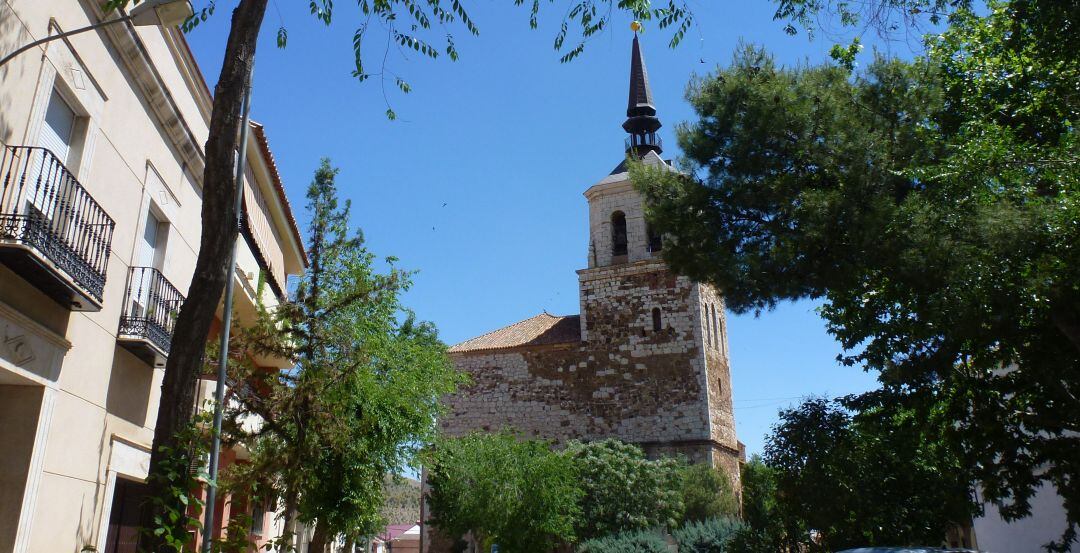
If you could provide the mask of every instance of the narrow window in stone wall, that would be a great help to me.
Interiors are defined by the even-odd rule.
[[[726,331],[725,326],[721,320],[718,329],[719,327],[719,348],[722,354],[726,356],[728,353],[726,347],[727,347],[726,336]]]
[[[715,304],[711,304],[711,312],[712,322],[713,334],[716,340],[715,346],[719,349],[721,346],[721,338],[718,331],[717,319],[715,307]]]
[[[659,307],[652,309],[652,314],[653,332],[660,332],[662,328],[661,311]]]
[[[702,320],[703,324],[706,334],[706,344],[711,347],[713,340],[711,330],[708,320],[709,320],[709,309],[708,304],[704,304],[704,315]]]
[[[612,256],[623,256],[627,255],[627,231],[625,214],[621,211],[616,211],[611,215],[612,231]]]

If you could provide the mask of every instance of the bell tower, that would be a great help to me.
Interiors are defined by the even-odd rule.
[[[636,32],[632,43],[627,118],[622,127],[627,133],[623,162],[584,193],[589,205],[589,238],[588,267],[579,271],[581,339],[589,350],[603,352],[622,367],[636,367],[625,373],[632,380],[639,373],[646,381],[618,386],[620,401],[652,413],[638,418],[617,433],[621,438],[641,444],[650,454],[679,454],[723,468],[738,487],[740,446],[735,433],[723,298],[715,288],[673,273],[662,259],[663,238],[650,229],[644,215],[644,200],[629,178],[626,157],[663,170],[677,170],[659,156],[663,150],[657,131],[662,126],[654,103],[639,39]],[[668,380],[654,383],[648,379]]]

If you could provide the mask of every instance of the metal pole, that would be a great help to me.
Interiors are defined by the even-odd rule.
[[[34,41],[21,47],[0,59],[0,67],[1,67],[20,54],[42,44],[50,42],[54,40],[67,37],[103,27],[111,24],[125,22],[132,18],[130,15],[125,15],[119,18],[103,21],[88,26],[46,37]]]
[[[201,549],[203,553],[209,553],[214,523],[217,482],[220,451],[220,436],[223,414],[224,393],[231,325],[238,237],[233,242],[223,301],[223,310],[219,360],[218,366],[212,441],[209,463],[209,478],[204,518],[203,537]],[[243,181],[250,122],[250,113],[252,86],[249,73],[242,106],[242,122],[234,183],[236,187],[234,208],[236,216],[235,222],[239,233],[242,218]]]

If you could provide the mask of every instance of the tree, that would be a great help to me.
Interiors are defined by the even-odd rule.
[[[777,471],[765,464],[760,455],[754,454],[741,468],[742,500],[742,516],[745,526],[737,532],[729,546],[731,551],[739,553],[772,553],[785,550],[789,540],[788,535],[804,535],[803,531],[788,532],[785,528],[779,512],[777,488]]]
[[[433,516],[430,522],[453,539],[469,533],[486,549],[497,542],[501,551],[514,552],[548,551],[561,544],[574,541],[574,527],[581,512],[578,505],[583,495],[571,460],[552,451],[549,443],[535,440],[523,440],[508,431],[495,434],[476,433],[459,438],[442,439],[437,443],[428,472],[429,494],[427,498]]]
[[[880,403],[881,396],[872,393],[869,397],[850,398],[842,402],[814,399],[780,413],[780,421],[767,439],[764,462],[775,472],[776,492],[774,515],[781,521],[780,538],[793,547],[799,544],[824,551],[876,545],[924,545],[940,542],[948,529],[968,523],[975,511],[972,501],[971,481],[960,460],[935,426],[935,419],[912,408],[897,407],[895,403]],[[864,409],[852,414],[844,404],[861,403]],[[818,534],[815,541],[807,540],[812,530]]]
[[[239,0],[233,12],[221,69],[215,86],[202,181],[202,228],[196,265],[187,296],[176,322],[164,375],[150,461],[149,494],[163,498],[169,496],[163,482],[164,451],[176,452],[176,434],[192,419],[195,383],[201,369],[206,342],[228,276],[230,252],[238,234],[235,206],[234,155],[239,148],[242,102],[252,71],[258,38],[268,0]],[[428,58],[437,58],[443,51],[452,61],[458,57],[450,27],[459,25],[472,35],[480,34],[460,0],[414,2],[410,0],[359,0],[356,12],[361,20],[353,36],[354,66],[352,74],[361,81],[377,75],[384,84],[392,78],[395,86],[407,94],[411,86],[384,67],[373,73],[365,65],[369,44],[385,44],[385,50],[411,49]],[[673,27],[672,47],[682,39],[694,19],[688,9],[672,0],[661,8],[652,8],[647,0],[583,0],[571,2],[554,42],[555,50],[564,52],[561,61],[570,61],[582,53],[587,40],[607,28],[614,7],[639,19],[655,19],[660,28]],[[311,0],[311,15],[329,25],[333,18],[333,0]],[[213,13],[215,4],[212,0],[183,26],[188,31]],[[530,27],[537,27],[541,1],[530,1]],[[105,9],[120,9],[140,0],[107,0]],[[153,518],[162,516],[161,506],[146,512],[143,526],[149,527]],[[277,45],[283,48],[287,42],[286,28],[277,31]],[[434,47],[427,36],[433,33],[444,41],[444,48]],[[370,34],[384,32],[387,40],[368,40]],[[576,40],[568,33],[575,23],[580,35]],[[153,551],[161,545],[152,541],[146,546]],[[391,120],[396,116],[388,105],[386,113]],[[526,1],[513,0],[519,6]]]
[[[315,525],[312,550],[340,534],[352,539],[376,533],[381,527],[385,475],[399,472],[413,463],[419,447],[433,439],[439,398],[453,390],[462,377],[455,371],[431,323],[421,323],[400,304],[400,295],[410,285],[410,274],[395,267],[393,257],[385,274],[375,270],[375,256],[364,247],[361,234],[349,232],[349,201],[339,204],[335,179],[337,172],[325,158],[308,190],[309,229],[307,248],[312,262],[296,286],[294,301],[262,313],[257,324],[238,333],[239,351],[269,354],[295,360],[296,368],[287,371],[265,370],[250,363],[234,362],[230,367],[230,391],[227,414],[229,440],[245,444],[252,453],[250,462],[225,477],[233,487],[268,487],[283,499],[287,541],[295,527],[294,517]],[[257,429],[243,423],[254,415],[262,421]]]
[[[639,447],[613,439],[593,442],[570,442],[563,453],[574,462],[585,494],[582,503],[582,514],[578,528],[578,536],[586,539],[602,537],[625,531],[648,530],[660,527],[675,528],[681,519],[683,508],[679,475],[680,463],[672,457],[649,461]]]
[[[732,489],[731,482],[723,473],[705,463],[687,465],[680,470],[681,495],[684,508],[682,520],[684,524],[688,522],[699,522],[709,519],[716,519],[735,516],[739,514],[738,501]]]
[[[1080,61],[1074,53],[1080,45],[1077,4],[1017,0],[990,3],[984,16],[959,8],[945,33],[928,38],[926,54],[910,62],[877,58],[858,74],[833,65],[780,68],[759,48],[740,49],[730,67],[692,84],[687,95],[700,119],[678,130],[689,173],[673,175],[635,167],[631,173],[646,195],[650,224],[670,237],[663,255],[676,271],[724,289],[728,306],[738,313],[770,309],[779,301],[810,298],[824,302],[821,313],[847,352],[842,361],[878,371],[886,390],[901,395],[910,389],[943,394],[953,433],[987,498],[999,505],[1006,519],[1029,515],[1032,494],[1043,481],[1052,484],[1064,500],[1069,522],[1057,551],[1075,542],[1080,506],[1080,322],[1080,172],[1076,126],[1080,118]]]

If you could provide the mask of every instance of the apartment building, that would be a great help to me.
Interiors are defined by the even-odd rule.
[[[173,324],[187,293],[199,245],[203,157],[212,97],[179,29],[159,26],[135,26],[128,20],[46,43],[18,55],[0,68],[0,441],[0,551],[60,553],[88,550],[116,553],[134,551],[136,509],[142,500],[164,363],[169,353]],[[242,321],[253,314],[258,300],[270,306],[284,298],[287,278],[302,271],[306,262],[301,239],[278,175],[263,126],[253,123],[244,186],[244,222],[238,262],[235,311]],[[112,19],[96,0],[0,0],[0,57],[38,39]],[[286,367],[288,360],[256,359],[267,367]],[[269,530],[272,517],[262,517],[263,528],[252,528],[253,536]],[[228,457],[242,462],[242,452],[232,451]],[[256,506],[232,504],[234,511]]]

